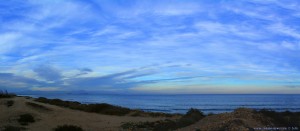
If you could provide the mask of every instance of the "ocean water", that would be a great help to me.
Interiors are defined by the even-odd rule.
[[[107,103],[120,106],[127,107],[133,109],[140,109],[146,111],[156,112],[177,113],[186,113],[187,110],[191,108],[196,108],[207,114],[208,113],[216,113],[229,112],[239,107],[246,107],[256,109],[271,109],[277,111],[300,111],[300,95],[247,95],[242,94],[240,95],[233,95],[225,94],[227,95],[215,94],[187,95],[102,95],[89,95],[81,94],[83,95],[65,94],[46,94],[48,95],[42,94],[44,95],[28,95],[33,97],[37,97],[58,98],[64,100],[77,101],[83,103]]]

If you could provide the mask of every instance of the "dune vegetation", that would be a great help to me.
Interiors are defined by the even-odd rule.
[[[123,107],[112,105],[106,103],[94,104],[83,104],[79,102],[73,101],[65,101],[58,99],[48,99],[44,97],[40,97],[36,99],[35,100],[35,101],[49,104],[72,109],[77,110],[88,112],[103,114],[110,115],[125,116],[123,115],[138,116],[143,116],[160,117],[162,116],[167,117],[180,116],[180,114],[172,114],[156,112],[146,112],[139,110],[135,110]]]
[[[295,130],[299,130],[300,124],[300,112],[292,112],[288,111],[282,112],[278,112],[266,109],[261,110],[257,110],[246,108],[238,108],[232,112],[216,114],[211,113],[206,115],[201,112],[201,110],[191,108],[186,114],[174,114],[149,112],[112,105],[104,103],[100,104],[84,104],[74,101],[66,101],[58,99],[50,99],[42,97],[38,98],[22,97],[15,97],[15,95],[5,92],[1,92],[4,99],[0,99],[0,104],[1,108],[0,113],[0,130],[6,131],[17,130],[26,130],[49,129],[57,131],[66,131],[70,130],[74,131],[91,130],[111,130],[138,131],[142,130],[157,131],[166,131],[171,130],[188,131],[193,130],[198,131],[202,130],[209,131],[214,131],[218,130],[227,131],[244,131],[255,130],[255,128],[278,127],[288,127]]]
[[[0,98],[11,98],[16,96],[16,94],[12,93],[10,93],[6,90],[0,90]]]

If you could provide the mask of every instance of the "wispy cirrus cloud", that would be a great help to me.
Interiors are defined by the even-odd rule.
[[[300,39],[300,34],[295,28],[289,27],[281,23],[276,23],[276,24],[269,26],[269,30],[273,33],[277,33],[287,36],[291,37],[298,40]]]
[[[79,89],[84,87],[90,90],[99,89],[120,89],[124,91],[134,89],[141,91],[148,91],[152,88],[162,91],[166,89],[180,92],[189,85],[189,92],[193,90],[201,93],[201,89],[207,89],[207,92],[235,92],[234,89],[241,91],[248,85],[255,83],[252,87],[259,92],[259,86],[268,86],[270,90],[277,91],[284,90],[288,86],[281,83],[298,81],[300,65],[297,61],[299,57],[299,13],[298,8],[299,2],[293,1],[282,2],[274,0],[260,1],[136,1],[32,1],[9,1],[0,3],[0,35],[0,73],[9,73],[11,79],[1,78],[3,88],[20,87],[35,90],[70,90]],[[298,88],[288,88],[295,91],[299,92]],[[20,81],[17,85],[13,81]]]

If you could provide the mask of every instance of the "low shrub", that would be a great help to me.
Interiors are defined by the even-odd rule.
[[[6,103],[7,108],[8,107],[13,106],[14,102],[13,100],[8,100]]]
[[[83,110],[88,112],[92,112],[104,114],[113,115],[118,115],[120,116],[128,114],[130,111],[130,109],[129,108],[125,108],[117,106],[110,105],[105,103],[101,104],[91,104],[83,105]]]
[[[35,109],[46,111],[50,111],[52,110],[42,105],[30,102],[26,102],[26,106],[27,105]]]
[[[81,127],[73,125],[62,125],[57,127],[53,130],[56,131],[83,131],[83,129]]]
[[[130,113],[134,113],[130,115],[133,116],[142,116],[161,117],[165,117],[180,116],[182,115],[177,114],[173,114],[154,112],[146,112],[139,110],[133,110],[128,108],[112,105],[104,103],[98,104],[82,104],[78,102],[74,101],[65,101],[58,99],[48,99],[44,97],[40,97],[36,99],[35,100],[35,101],[45,103],[54,105],[62,107],[71,108],[69,109],[79,110],[87,112],[91,112],[96,113],[110,115],[116,115],[121,116],[126,115]]]
[[[3,91],[4,90],[0,90],[0,98],[12,98],[16,96],[16,94],[10,93],[7,92],[7,90]]]
[[[141,112],[133,112],[135,113],[131,114],[131,116],[142,116]]]
[[[115,106],[108,104],[104,103],[100,104],[82,104],[78,102],[68,101],[63,101],[59,99],[49,99],[42,97],[35,99],[35,101],[46,103],[63,107],[66,107],[72,109],[79,110],[87,112],[91,112],[103,114],[112,115],[116,115],[120,116],[128,114],[131,110],[128,108],[121,107],[117,106]]]
[[[30,114],[23,114],[22,116],[21,114],[18,120],[18,122],[22,125],[29,125],[27,124],[35,122],[34,117]]]
[[[182,114],[172,114],[168,113],[156,112],[148,112],[141,110],[137,109],[133,109],[131,110],[132,114],[129,115],[132,116],[139,116],[146,117],[144,116],[149,117],[147,116],[154,117],[169,117],[178,116],[182,116]]]
[[[157,131],[162,131],[175,130],[184,127],[188,126],[195,123],[196,122],[205,117],[202,112],[196,109],[190,109],[186,114],[179,119],[177,120],[169,120],[169,119],[157,121],[155,122],[145,122],[133,123],[131,122],[122,124],[121,126],[123,129],[132,130],[139,130],[143,129]]]
[[[23,127],[10,126],[5,126],[2,131],[21,131],[27,129]]]
[[[196,122],[205,117],[205,116],[202,112],[197,109],[195,109],[191,108],[182,118],[180,118],[177,124],[178,127],[184,127],[192,124]]]
[[[172,114],[157,112],[147,112],[150,116],[155,117],[171,117],[175,115],[179,115],[177,114]]]
[[[267,117],[271,118],[272,122],[273,123],[277,126],[281,126],[296,127],[300,127],[300,112],[292,112],[288,111],[282,112],[278,112],[271,110],[265,109],[261,109],[263,110],[256,111],[256,113],[260,113]]]
[[[211,112],[206,115],[209,116],[216,115],[212,112]]]

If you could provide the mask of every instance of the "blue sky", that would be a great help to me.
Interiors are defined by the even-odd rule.
[[[201,1],[183,0],[172,1],[140,0],[135,1],[121,0],[117,1],[107,0],[94,1],[82,0],[14,0],[0,2],[0,88],[15,91],[27,90],[40,91],[72,91],[76,90],[99,91],[125,93],[194,93],[300,93],[300,2],[295,0],[290,1],[264,0],[253,0],[249,1],[243,0],[229,1],[223,0],[217,1],[205,0]]]

